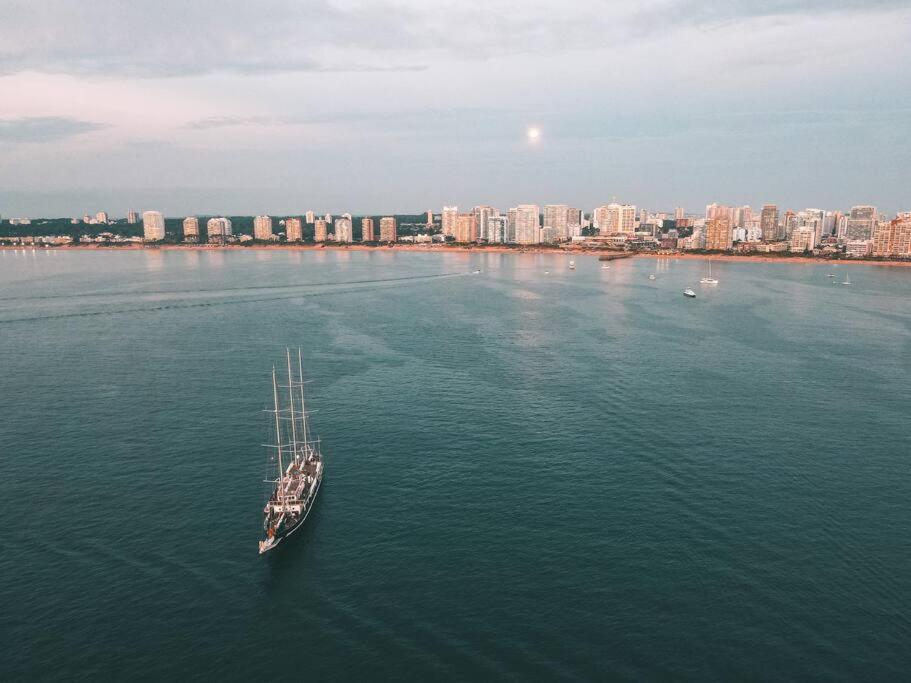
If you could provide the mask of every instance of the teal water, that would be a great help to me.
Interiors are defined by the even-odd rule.
[[[0,252],[0,628],[3,645],[0,678],[436,679],[900,679],[911,665],[911,447],[911,269],[849,266],[853,287],[834,285],[822,264],[715,263],[716,289],[698,286],[704,262],[639,259],[601,270],[595,259],[579,258],[574,272],[559,255],[437,254],[373,252]],[[269,371],[288,344],[303,347],[315,427],[323,442],[328,472],[319,504],[304,529],[266,558],[256,554],[261,525]],[[680,295],[686,285],[699,290],[695,301]]]

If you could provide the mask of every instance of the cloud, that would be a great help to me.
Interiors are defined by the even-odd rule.
[[[106,124],[65,117],[51,117],[35,117],[7,120],[0,120],[0,143],[38,143],[53,142],[107,128]]]
[[[403,5],[383,2],[343,6],[329,0],[193,0],[157,0],[153,3],[121,0],[93,0],[89,4],[76,0],[0,0],[0,75],[32,70],[83,76],[148,77],[192,76],[216,72],[247,74],[294,72],[419,70],[425,66],[393,54],[420,46],[425,41],[419,30],[419,15]]]
[[[826,16],[850,12],[871,14],[909,10],[907,0],[644,0],[637,3],[585,0],[561,4],[557,10],[550,0],[463,0],[457,3],[441,0],[169,0],[130,2],[126,0],[0,0],[0,75],[31,70],[85,76],[146,77],[193,76],[216,72],[252,75],[289,72],[366,71],[410,71],[426,69],[434,60],[478,61],[501,55],[568,51],[626,45],[642,35],[667,34],[693,25],[708,29],[735,22],[799,15]]]
[[[229,127],[246,126],[259,126],[284,125],[285,121],[279,118],[264,116],[213,116],[190,121],[183,127],[198,130],[205,130]]]

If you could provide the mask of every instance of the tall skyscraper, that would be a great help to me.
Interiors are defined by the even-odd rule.
[[[705,249],[710,250],[728,250],[732,248],[732,233],[731,218],[723,212],[715,212],[720,214],[706,222]]]
[[[778,209],[776,205],[771,204],[767,204],[762,207],[760,218],[760,230],[762,239],[768,242],[781,240],[781,236],[779,225]]]
[[[183,231],[184,241],[189,242],[197,242],[199,238],[199,221],[197,217],[191,216],[185,218],[183,221]]]
[[[462,243],[475,242],[478,238],[478,221],[475,212],[468,214],[460,214],[457,219],[454,236],[456,242]]]
[[[540,242],[540,211],[538,205],[520,205],[516,207],[515,222],[515,242],[519,244],[535,244]]]
[[[272,219],[268,216],[255,216],[253,224],[253,235],[255,240],[271,240],[273,235],[272,226]]]
[[[301,218],[297,217],[290,217],[286,219],[285,228],[287,242],[300,242],[303,238],[303,224]]]
[[[106,224],[108,221],[108,216],[107,212],[103,211],[98,211],[95,216],[96,222],[100,224]]]
[[[594,227],[596,227],[601,235],[609,235],[609,215],[610,209],[609,205],[603,205],[594,209],[592,213],[592,219]]]
[[[232,222],[227,217],[213,217],[207,221],[207,232],[208,242],[213,243],[224,243],[227,237],[232,235]]]
[[[517,208],[513,207],[507,210],[506,234],[505,232],[504,241],[508,243],[515,243],[516,241]]]
[[[600,235],[624,234],[631,235],[635,233],[636,225],[636,207],[633,205],[621,205],[617,203],[612,203],[606,206],[598,207],[595,212]]]
[[[380,220],[380,242],[393,242],[397,241],[397,230],[396,219],[393,217],[382,217]]]
[[[441,219],[442,223],[442,233],[445,235],[450,236],[454,235],[458,218],[458,206],[443,206],[442,215]]]
[[[165,222],[161,213],[157,211],[145,211],[143,214],[143,223],[144,241],[161,241],[165,236]]]
[[[314,228],[314,242],[326,242],[328,237],[327,221],[324,219],[315,219]]]
[[[907,257],[911,255],[911,213],[904,213],[888,223],[884,221],[879,223],[874,234],[872,250],[873,255],[882,257],[887,256]]]
[[[430,209],[426,213],[426,224],[428,227],[433,226],[434,222],[433,217],[433,213]]]
[[[846,239],[849,241],[867,241],[873,239],[873,235],[875,230],[877,219],[877,212],[875,207],[863,205],[852,207],[847,221],[846,230]]]
[[[312,210],[308,210],[305,215],[305,220],[308,225],[312,225],[313,224],[315,219],[315,215],[313,211]]]
[[[130,210],[127,215],[127,220],[128,224],[136,224],[138,221],[138,215],[136,211]]]
[[[675,210],[675,220],[680,220],[684,218],[685,218],[685,211],[683,207],[676,207]]]
[[[566,205],[545,205],[543,209],[543,228],[553,228],[555,239],[562,240],[568,239],[568,219],[569,207]]]
[[[507,226],[508,220],[507,216],[493,216],[488,218],[488,242],[493,243],[502,243],[506,242],[508,233]]]
[[[371,242],[375,241],[375,234],[374,219],[370,217],[366,217],[362,219],[362,242]]]
[[[353,236],[352,219],[347,217],[340,217],[335,220],[334,225],[334,229],[335,241],[340,242],[349,243],[353,242]]]
[[[476,240],[489,241],[488,234],[489,230],[488,226],[490,217],[499,216],[499,211],[494,207],[485,205],[475,206],[472,212],[475,216],[476,228]]]

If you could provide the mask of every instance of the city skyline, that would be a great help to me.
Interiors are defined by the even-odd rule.
[[[135,4],[54,0],[44,3],[6,2],[0,10],[0,95],[5,103],[0,128],[0,215],[73,216],[103,205],[115,214],[151,207],[168,215],[294,213],[307,203],[364,214],[389,214],[424,206],[485,204],[515,207],[526,201],[595,206],[615,195],[643,207],[699,206],[719,198],[732,205],[841,206],[869,203],[893,213],[903,209],[907,160],[911,155],[911,83],[902,65],[911,57],[911,7],[905,2],[783,0],[757,8],[748,3],[712,3],[705,0],[652,0],[637,4],[577,2],[562,5],[558,16],[543,2],[394,3],[318,2],[218,2]]]

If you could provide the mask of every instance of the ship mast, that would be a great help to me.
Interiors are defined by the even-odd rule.
[[[292,445],[293,461],[298,462],[298,449],[296,433],[296,421],[294,407],[294,394],[293,390],[294,384],[292,377],[290,349],[286,348],[287,367],[288,373],[290,409],[292,440]]]
[[[275,367],[273,365],[272,374],[274,402],[274,407],[276,434],[279,471],[279,482],[278,499],[284,504],[284,487],[283,482],[284,476],[282,458],[282,443],[280,423],[279,407],[278,392]]]
[[[301,414],[302,427],[305,451],[308,458],[310,449],[309,442],[309,430],[307,422],[307,416],[305,408],[304,391],[304,381],[302,369],[302,356],[301,349],[299,346],[298,351],[299,379],[300,381],[299,386],[300,392]]]

